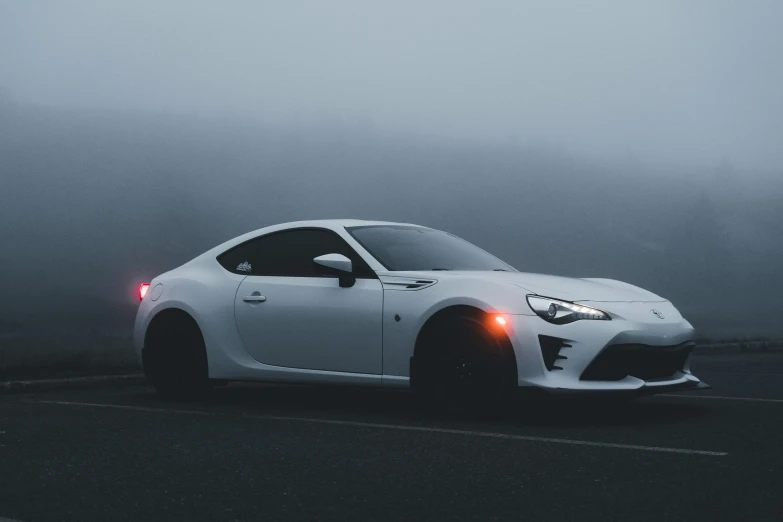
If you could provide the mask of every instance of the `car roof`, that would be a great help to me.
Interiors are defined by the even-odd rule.
[[[318,220],[295,221],[277,224],[254,230],[241,235],[225,242],[211,249],[194,259],[194,261],[203,257],[212,257],[215,255],[263,234],[295,228],[314,227],[332,229],[343,227],[372,226],[382,226],[386,225],[397,226],[407,226],[425,228],[420,225],[406,223],[350,219],[324,219]]]
[[[283,230],[291,228],[314,227],[324,228],[345,227],[372,226],[403,226],[422,227],[419,225],[408,223],[351,219],[323,219],[319,220],[311,220],[295,221],[277,224],[255,230],[246,235],[257,235],[278,230]]]
[[[365,226],[398,225],[419,227],[421,225],[406,223],[368,220],[352,219],[323,219],[319,220],[295,221],[275,225],[275,227],[286,228],[292,228],[306,226],[340,226],[344,227]]]

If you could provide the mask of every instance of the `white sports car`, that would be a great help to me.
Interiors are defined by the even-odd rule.
[[[161,394],[181,397],[202,394],[214,382],[253,381],[292,383],[331,383],[411,388],[425,393],[452,394],[506,393],[527,386],[554,392],[604,392],[633,395],[706,387],[688,368],[695,331],[670,302],[646,290],[615,280],[570,278],[520,272],[479,248],[451,234],[416,225],[352,220],[327,220],[289,223],[268,227],[237,237],[142,285],[134,333],[135,350],[142,369]]]

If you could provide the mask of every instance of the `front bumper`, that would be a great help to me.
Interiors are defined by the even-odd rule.
[[[690,360],[694,334],[692,326],[669,304],[664,313],[667,319],[663,320],[651,314],[649,303],[623,303],[609,321],[580,321],[563,325],[553,325],[534,315],[515,315],[508,333],[514,346],[518,371],[518,386],[523,387],[534,387],[557,393],[616,393],[651,394],[692,389],[703,389],[706,385],[690,372]],[[662,303],[656,303],[656,308],[663,308]]]

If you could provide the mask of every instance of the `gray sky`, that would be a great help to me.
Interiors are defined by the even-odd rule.
[[[646,159],[716,165],[726,156],[739,168],[783,169],[783,1],[539,1],[429,1],[218,2],[170,1],[128,2],[90,1],[45,2],[0,0],[0,86],[18,100],[61,106],[215,114],[251,114],[297,123],[335,119],[376,127],[490,142],[544,143],[595,156],[634,156]]]

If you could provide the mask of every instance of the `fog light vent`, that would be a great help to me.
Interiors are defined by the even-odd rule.
[[[561,360],[566,360],[567,356],[560,354],[561,350],[572,347],[572,345],[567,343],[565,339],[543,335],[539,335],[539,341],[544,363],[548,371],[557,370],[562,370],[562,367],[555,365]]]

